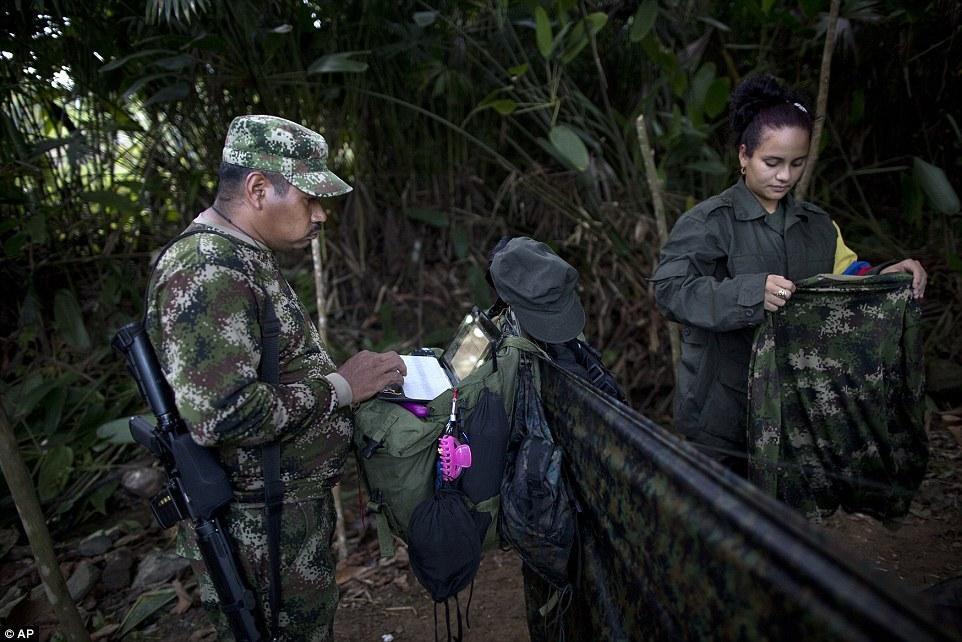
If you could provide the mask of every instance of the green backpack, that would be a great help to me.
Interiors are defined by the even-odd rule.
[[[434,495],[438,441],[450,414],[452,391],[448,390],[427,404],[431,412],[422,420],[397,403],[376,398],[361,404],[355,414],[354,445],[369,499],[368,507],[375,513],[381,557],[393,557],[395,550],[392,533],[407,542],[407,529],[414,508]],[[507,416],[512,416],[521,351],[543,355],[543,351],[525,338],[504,335],[495,347],[496,358],[489,359],[460,382],[458,406],[462,420],[466,425],[483,392],[487,390],[499,394]],[[472,507],[477,511],[490,514],[493,526],[497,524],[500,496],[496,495]],[[487,548],[497,543],[497,527],[488,528],[484,544]]]

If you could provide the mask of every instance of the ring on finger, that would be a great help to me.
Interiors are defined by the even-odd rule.
[[[775,295],[780,298],[784,300],[788,300],[788,292],[784,289],[778,289]]]

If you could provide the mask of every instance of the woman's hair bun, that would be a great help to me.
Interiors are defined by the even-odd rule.
[[[730,126],[737,139],[751,122],[764,108],[787,102],[793,102],[791,93],[772,76],[768,74],[759,74],[748,77],[735,88],[730,97]]]
[[[732,91],[729,101],[729,123],[733,141],[736,145],[747,142],[749,153],[754,148],[762,125],[774,126],[795,125],[801,126],[811,131],[812,119],[806,98],[801,94],[785,86],[769,74],[758,74],[747,77]],[[759,121],[755,121],[762,112],[767,112]],[[746,129],[748,134],[746,142]]]

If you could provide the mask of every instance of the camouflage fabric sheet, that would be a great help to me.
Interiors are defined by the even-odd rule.
[[[749,419],[750,478],[766,492],[812,516],[833,512],[838,507],[886,518],[904,515],[925,473],[928,455],[923,419],[924,374],[918,303],[911,298],[911,275],[902,274],[863,277],[813,277],[800,282],[797,290],[780,313],[769,313],[755,335],[750,373]]]
[[[560,623],[549,613],[547,639],[584,640],[933,640],[950,638],[930,621],[931,614],[911,595],[890,587],[831,549],[800,515],[777,502],[634,411],[601,394],[573,376],[545,362],[542,371],[541,394],[549,424],[564,452],[565,470],[580,507],[578,547],[572,557],[571,576],[576,588]]]

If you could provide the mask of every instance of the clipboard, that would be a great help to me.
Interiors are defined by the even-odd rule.
[[[402,386],[385,389],[376,396],[380,399],[401,402],[407,401],[421,403],[430,401],[447,390],[456,386],[489,358],[494,344],[502,333],[484,312],[476,306],[464,317],[452,341],[440,357],[431,349],[423,348],[403,357],[408,373]]]

